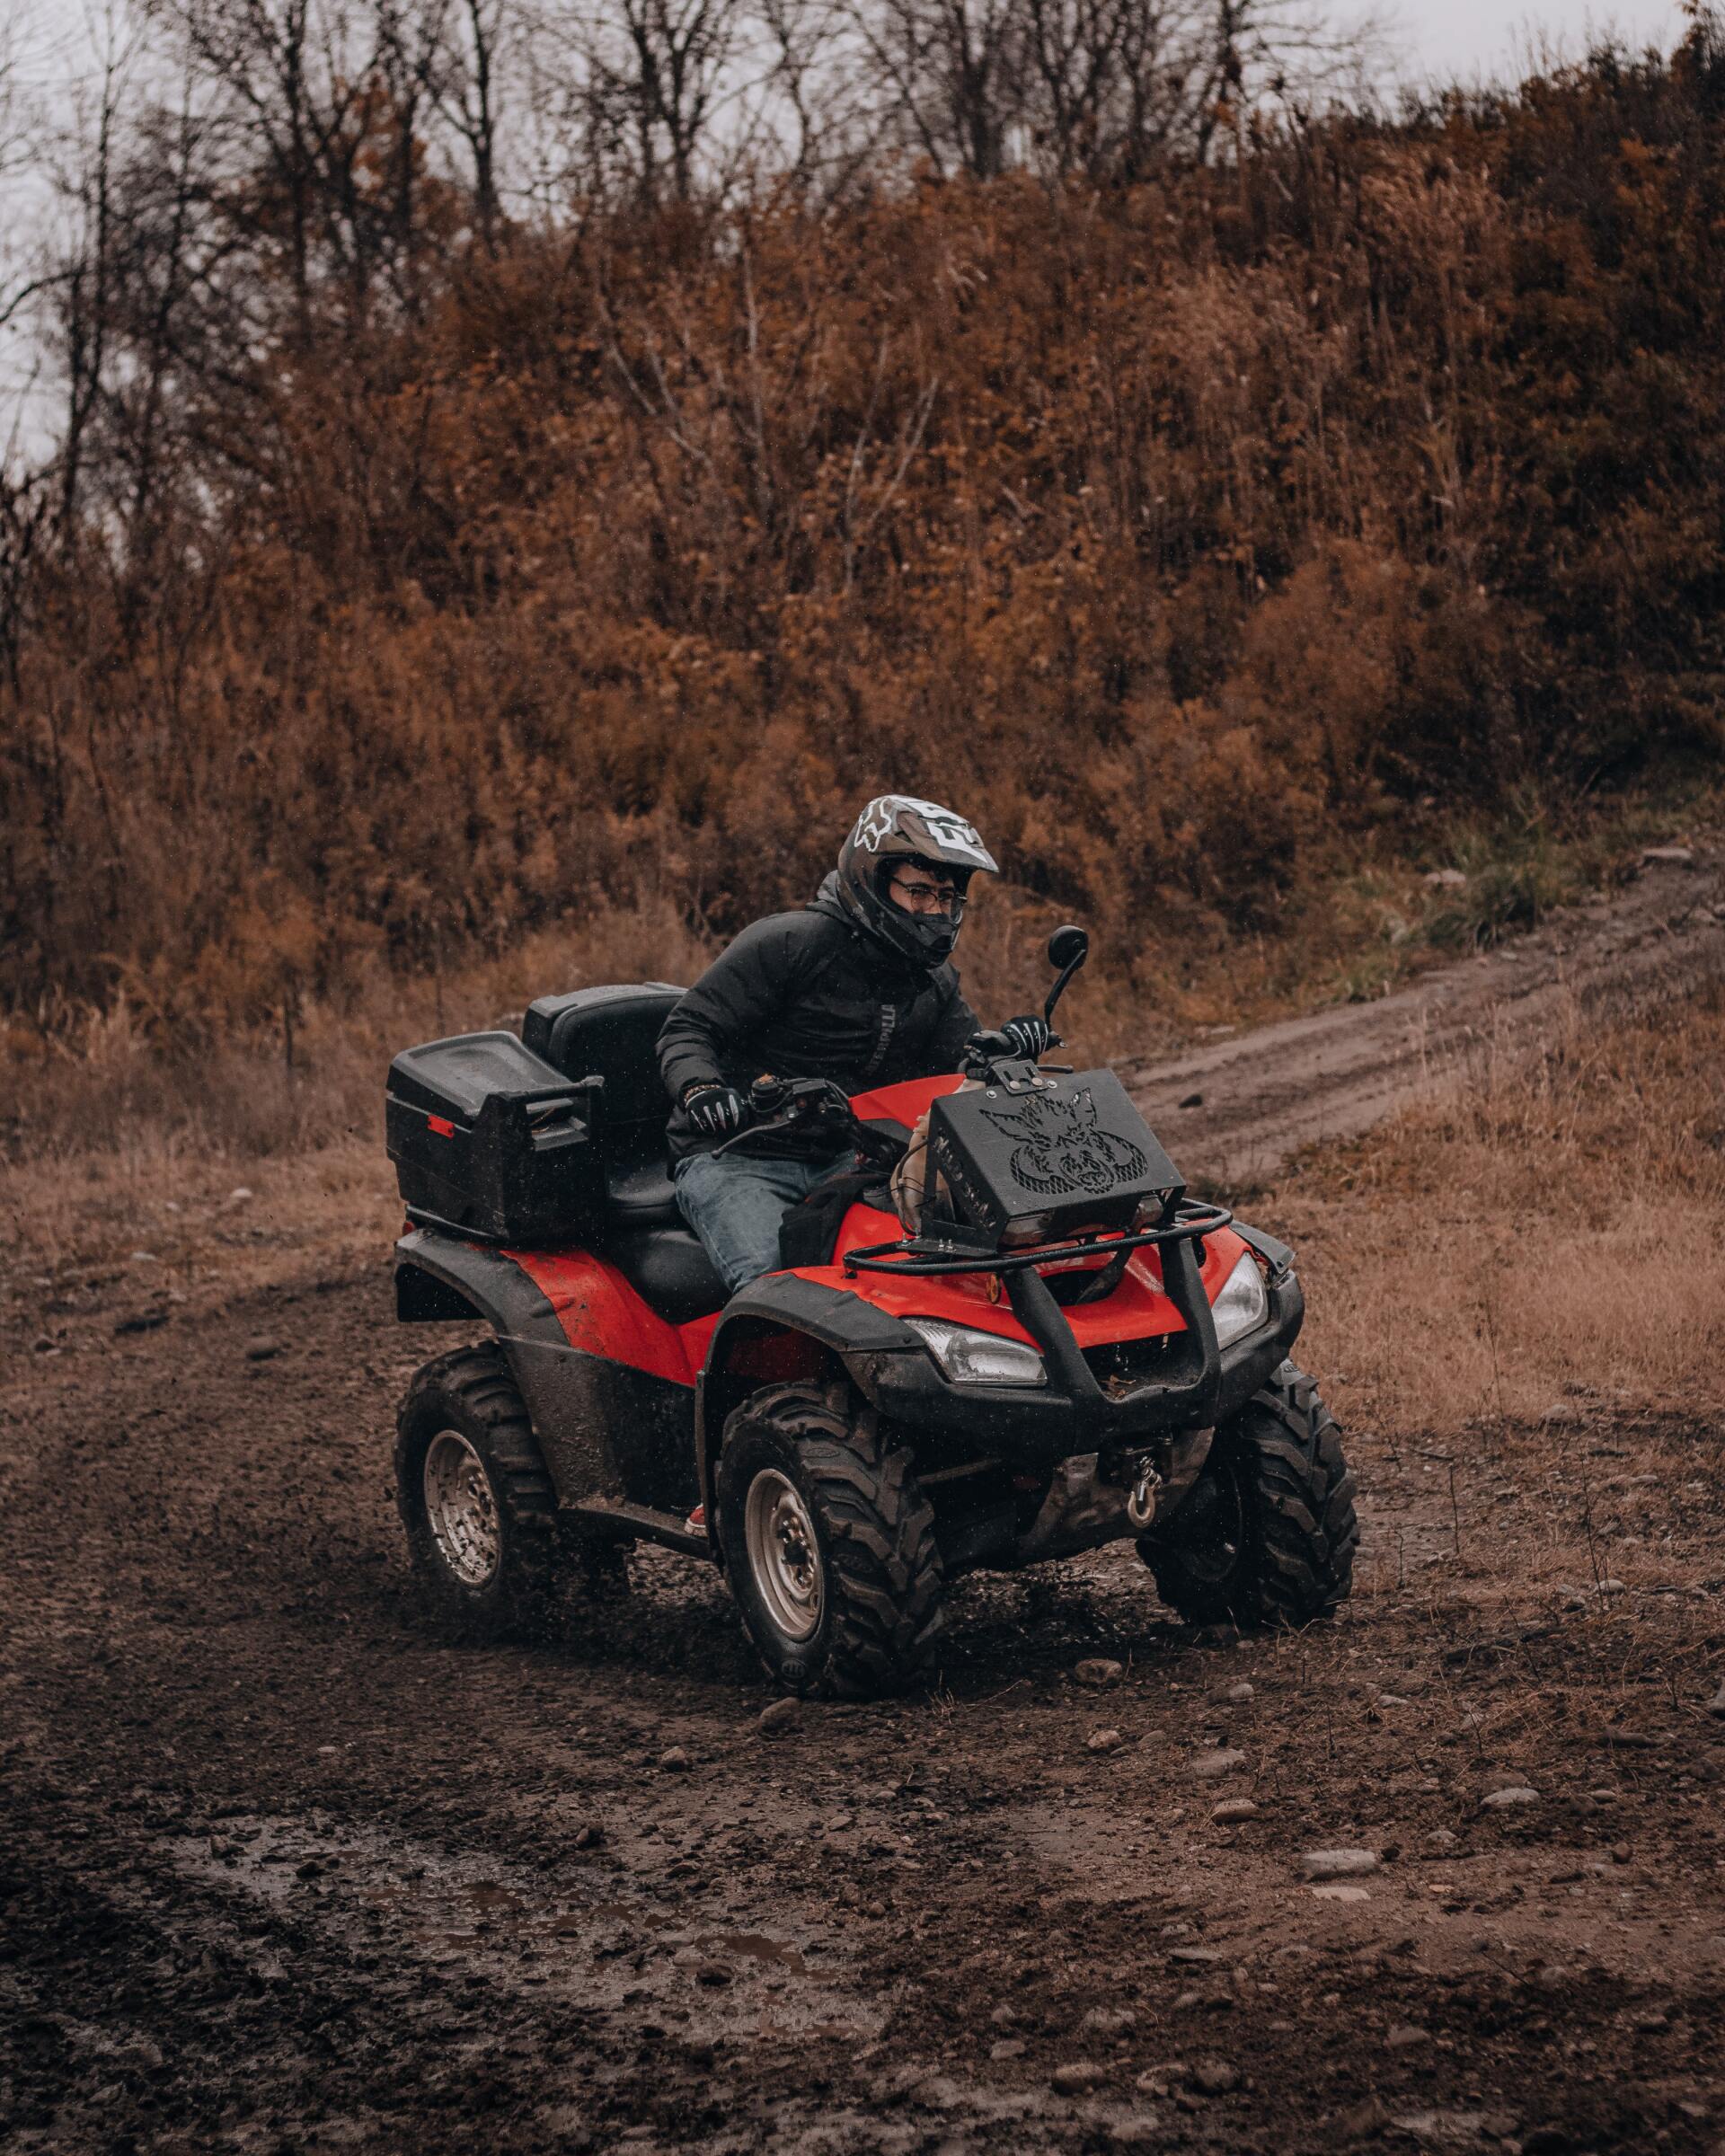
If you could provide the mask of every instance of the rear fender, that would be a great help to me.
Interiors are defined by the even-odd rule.
[[[406,1321],[478,1321],[490,1324],[500,1338],[521,1337],[562,1340],[562,1330],[549,1299],[515,1260],[498,1250],[418,1228],[402,1236],[395,1246],[394,1277],[398,1319]]]
[[[880,1354],[916,1351],[922,1344],[902,1323],[860,1295],[788,1273],[767,1275],[733,1296],[713,1334],[696,1390],[696,1438],[702,1500],[715,1519],[714,1477],[726,1419],[748,1394],[767,1383],[822,1381],[845,1373],[865,1396],[872,1399],[871,1365]]]
[[[562,1506],[614,1500],[632,1491],[611,1440],[615,1428],[640,1428],[652,1433],[652,1450],[676,1462],[678,1436],[686,1449],[689,1393],[686,1385],[671,1385],[575,1349],[549,1296],[516,1259],[503,1252],[426,1230],[413,1230],[395,1245],[397,1315],[411,1321],[463,1321],[490,1325],[506,1354]],[[683,1477],[671,1493],[672,1502],[687,1489],[688,1453],[682,1450]]]

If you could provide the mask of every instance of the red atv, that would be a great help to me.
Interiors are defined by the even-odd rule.
[[[988,1033],[970,1044],[966,1071],[848,1097],[826,1080],[756,1082],[752,1132],[812,1128],[855,1145],[864,1173],[828,1256],[766,1276],[729,1299],[675,1205],[654,1041],[680,991],[655,984],[586,990],[535,1003],[522,1029],[438,1040],[399,1056],[390,1071],[387,1131],[411,1225],[395,1248],[397,1312],[403,1321],[482,1321],[495,1340],[444,1353],[417,1373],[401,1409],[395,1461],[400,1507],[418,1574],[444,1613],[489,1630],[530,1621],[567,1576],[621,1576],[627,1545],[647,1539],[721,1567],[767,1670],[790,1692],[860,1696],[903,1686],[933,1668],[946,1583],[970,1568],[1011,1568],[1133,1537],[1164,1602],[1191,1621],[1295,1624],[1331,1611],[1348,1594],[1357,1533],[1353,1479],[1315,1384],[1288,1359],[1305,1310],[1289,1250],[1187,1189],[1111,1071],[1039,1068]],[[1087,950],[1081,930],[1052,937],[1048,1013]],[[924,1116],[926,1141],[898,1171],[920,1200],[909,1234],[885,1185]]]

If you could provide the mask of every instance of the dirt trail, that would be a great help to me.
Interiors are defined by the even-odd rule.
[[[392,1408],[413,1364],[447,1339],[394,1325],[385,1252],[358,1268],[283,1250],[281,1285],[241,1290],[215,1273],[143,1318],[113,1273],[40,1288],[11,1265],[0,1401],[0,2150],[96,2156],[651,2150],[911,2152],[1715,2150],[1725,2129],[1725,1719],[1712,1717],[1725,1566],[1697,1589],[1696,1551],[1719,1549],[1725,1477],[1715,1431],[1580,1403],[1565,1432],[1501,1430],[1457,1486],[1439,1462],[1355,1432],[1365,1534],[1355,1598],[1336,1624],[1264,1640],[1199,1636],[1161,1611],[1129,1547],[1045,1573],[959,1585],[941,1692],[924,1701],[810,1710],[785,1735],[761,1732],[765,1695],[713,1574],[644,1552],[626,1599],[579,1609],[533,1646],[463,1648],[429,1634],[409,1594],[387,1483]],[[1713,865],[1649,874],[1622,913],[1377,1005],[1277,1029],[1331,1090],[1289,1116],[1290,1058],[1234,1041],[1140,1081],[1151,1103],[1204,1090],[1175,1155],[1218,1169],[1356,1118],[1399,1077],[1416,1008],[1455,1038],[1511,997],[1530,1021],[1573,932],[1597,979],[1609,937],[1638,985],[1717,960]],[[1581,1524],[1633,1543],[1627,1587],[1586,1580],[1555,1610],[1520,1594],[1524,1553]],[[1340,1846],[1378,1852],[1370,1876],[1321,1887],[1302,1878],[1303,1851]],[[1074,1673],[1098,1656],[1119,1666],[1096,1691]]]
[[[1554,914],[1537,930],[1491,951],[1425,975],[1411,985],[1375,1002],[1334,1006],[1243,1034],[1216,1038],[1171,1061],[1123,1061],[1117,1065],[1142,1110],[1182,1168],[1225,1185],[1256,1180],[1306,1144],[1359,1135],[1423,1084],[1480,1051],[1515,1053],[1563,1028],[1576,1011],[1686,992],[1725,973],[1725,853],[1715,848],[1682,849],[1689,861],[1649,860],[1638,879],[1617,896]]]

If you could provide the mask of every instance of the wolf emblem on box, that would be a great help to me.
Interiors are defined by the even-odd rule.
[[[1137,1144],[1101,1127],[1092,1093],[1087,1088],[1068,1095],[1039,1095],[1027,1100],[1009,1115],[986,1110],[989,1122],[1017,1141],[1010,1171],[1022,1187],[1050,1195],[1081,1192],[1099,1196],[1143,1172],[1147,1157]]]

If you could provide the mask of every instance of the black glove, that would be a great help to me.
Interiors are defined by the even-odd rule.
[[[1051,1028],[1046,1019],[1038,1015],[1025,1015],[1008,1020],[999,1030],[1011,1042],[1015,1055],[1034,1061],[1048,1052],[1053,1042]]]
[[[725,1138],[741,1130],[748,1109],[740,1093],[728,1084],[711,1082],[691,1088],[684,1096],[684,1109],[693,1127],[707,1137]]]

